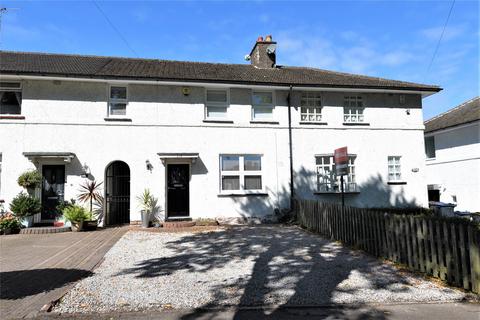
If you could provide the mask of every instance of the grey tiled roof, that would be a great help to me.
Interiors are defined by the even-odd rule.
[[[53,76],[86,77],[108,79],[127,79],[196,82],[213,82],[222,83],[284,86],[293,85],[299,86],[318,87],[358,88],[409,90],[432,92],[439,92],[441,87],[352,74],[336,72],[312,68],[300,67],[279,66],[269,69],[261,69],[248,64],[228,64],[161,60],[95,56],[0,51],[0,73],[5,74],[38,75]]]
[[[480,119],[480,97],[476,97],[472,99],[465,102],[460,105],[426,121],[425,122],[425,131],[426,133],[443,129],[448,128],[455,126],[472,122]]]

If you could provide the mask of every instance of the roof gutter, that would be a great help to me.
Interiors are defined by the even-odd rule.
[[[0,78],[2,79],[23,80],[50,80],[73,81],[109,83],[124,84],[130,83],[156,85],[173,85],[207,87],[251,88],[277,90],[287,90],[292,84],[251,84],[215,81],[208,82],[204,82],[193,80],[187,81],[165,80],[149,80],[133,78],[115,79],[117,78],[97,78],[85,76],[83,77],[78,77],[43,75],[7,74],[3,73]],[[421,94],[424,98],[442,90],[442,88],[427,88],[423,89],[419,88],[403,88],[371,87],[337,86],[329,86],[301,85],[294,87],[299,90],[332,92],[381,93]]]

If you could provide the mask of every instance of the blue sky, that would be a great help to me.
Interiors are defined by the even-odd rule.
[[[451,5],[452,1],[310,1],[306,2],[262,1],[221,2],[217,1],[145,1],[97,1],[95,1],[122,36],[117,34],[92,1],[0,1],[0,7],[13,8],[3,16],[0,43],[1,50],[31,51],[141,57],[165,59],[235,63],[245,63],[244,58],[259,35],[271,34],[278,43],[277,64],[308,66],[402,80],[440,85],[445,90],[424,100],[424,118],[427,119],[479,94],[479,2],[456,0],[446,31],[431,69],[427,70]]]

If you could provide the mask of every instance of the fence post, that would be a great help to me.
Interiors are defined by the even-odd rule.
[[[439,272],[439,276],[441,280],[446,280],[446,276],[447,268],[445,261],[444,241],[444,237],[442,237],[442,232],[441,223],[438,221],[435,222],[436,236],[436,244],[438,252],[438,256]]]
[[[453,272],[451,265],[452,265],[451,257],[450,240],[451,242],[449,231],[446,222],[443,222],[443,229],[444,233],[443,237],[445,246],[444,245],[445,251],[445,259],[446,275],[446,279],[448,282],[452,282]]]
[[[422,224],[422,235],[424,246],[425,251],[424,251],[426,266],[426,272],[427,274],[431,274],[432,267],[430,247],[429,240],[427,225],[425,218],[421,218]]]
[[[468,236],[470,256],[471,279],[472,291],[476,293],[480,293],[480,255],[479,232],[469,225],[468,230]]]
[[[468,290],[470,286],[469,285],[468,273],[467,268],[466,250],[465,243],[465,236],[467,236],[463,224],[458,224],[459,230],[459,238],[460,258],[460,262],[462,273],[462,278],[463,288]]]
[[[419,259],[420,272],[425,272],[425,261],[424,248],[424,244],[422,234],[422,226],[419,218],[414,218],[414,220],[416,225],[417,243],[418,245]]]
[[[457,286],[461,286],[462,284],[460,277],[460,263],[458,252],[457,232],[456,223],[451,223],[452,244],[453,258],[453,262],[455,282],[454,282]]]
[[[430,247],[430,251],[432,258],[432,268],[434,278],[439,276],[439,266],[437,258],[436,247],[436,243],[434,235],[435,234],[435,230],[431,219],[429,219],[428,222],[429,235]]]

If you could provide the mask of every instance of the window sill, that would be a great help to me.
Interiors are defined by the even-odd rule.
[[[221,197],[241,197],[258,196],[265,197],[263,196],[268,196],[268,193],[261,191],[257,191],[259,192],[238,192],[224,193],[220,193],[216,196]]]
[[[370,126],[370,123],[362,122],[343,122],[343,125],[350,126]]]
[[[277,121],[265,121],[255,120],[251,120],[250,123],[253,124],[279,124],[279,122]]]
[[[25,118],[25,116],[19,115],[0,115],[0,119],[11,120],[24,120]]]
[[[329,123],[325,122],[308,122],[302,121],[298,123],[301,125],[326,125]]]
[[[390,185],[405,185],[408,183],[405,181],[388,181],[387,184]]]
[[[209,119],[204,119],[203,122],[206,123],[223,123],[232,124],[235,122],[231,120]]]
[[[104,120],[108,122],[132,122],[132,119],[130,118],[123,118],[109,117],[105,117]]]
[[[326,191],[324,192],[314,192],[315,195],[325,195],[329,194],[334,195],[341,195],[341,192],[330,192]],[[360,194],[360,191],[345,191],[344,194]]]

